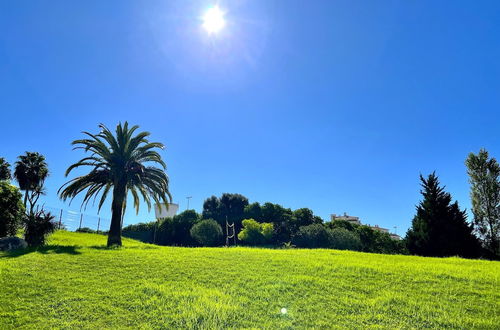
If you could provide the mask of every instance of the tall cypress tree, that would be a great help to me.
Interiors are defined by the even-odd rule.
[[[437,256],[441,257],[450,256],[474,257],[478,256],[479,250],[479,244],[478,239],[474,236],[472,227],[467,221],[467,216],[465,211],[461,211],[457,202],[452,203],[452,197],[440,185],[439,179],[435,173],[431,173],[426,180],[421,174],[420,178],[422,188],[421,192],[423,199],[417,207],[416,214],[412,222],[412,227],[408,230],[406,238],[408,249],[410,253],[424,256]]]

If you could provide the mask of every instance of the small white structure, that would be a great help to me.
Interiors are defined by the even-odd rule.
[[[179,208],[179,205],[174,203],[168,203],[168,207],[167,208],[167,204],[163,203],[161,204],[155,204],[155,215],[156,219],[169,218],[175,216]]]

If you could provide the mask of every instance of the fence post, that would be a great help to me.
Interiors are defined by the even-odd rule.
[[[83,214],[81,214],[79,226],[79,229],[81,229],[82,222],[83,216]]]
[[[99,233],[100,223],[100,217],[98,218],[97,233]]]
[[[58,228],[59,230],[61,229],[62,221],[62,217],[63,209],[61,209],[60,214],[60,216]]]

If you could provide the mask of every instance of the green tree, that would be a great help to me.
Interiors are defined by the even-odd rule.
[[[277,243],[281,243],[290,242],[292,235],[292,230],[291,230],[293,219],[293,213],[291,209],[282,207],[281,205],[268,202],[261,206],[262,217],[262,221],[270,222],[273,223],[274,231],[274,237]]]
[[[342,250],[349,250],[360,251],[362,246],[359,235],[356,232],[347,230],[346,228],[337,228],[331,229],[332,240],[331,245],[332,248]]]
[[[22,200],[22,195],[18,189],[14,186],[5,181],[0,181],[0,237],[16,235],[18,229],[21,225],[24,212],[24,208]]]
[[[235,223],[235,229],[238,230],[241,228],[241,223],[244,218],[245,207],[248,206],[248,199],[244,196],[240,194],[225,193],[219,198],[212,196],[204,201],[202,216],[205,219],[214,219],[224,228],[226,224],[226,220],[230,223]]]
[[[208,220],[203,220],[197,223],[191,228],[190,233],[193,238],[200,244],[204,246],[215,246],[220,244],[223,234],[221,226],[213,219],[206,219]]]
[[[262,214],[262,209],[260,203],[256,202],[250,204],[245,207],[244,212],[244,218],[247,219],[253,219],[259,222],[264,221]]]
[[[171,218],[166,218],[161,220],[158,230],[157,242],[161,245],[190,246],[196,245],[196,243],[193,239],[190,233],[190,229],[198,222],[200,221],[200,215],[194,210],[187,210]]]
[[[423,199],[417,207],[417,212],[412,222],[412,227],[408,230],[406,238],[408,245],[409,253],[426,256],[451,256],[458,255],[464,257],[472,257],[477,256],[478,250],[478,243],[477,239],[472,232],[473,230],[467,221],[465,211],[460,210],[457,202],[451,203],[452,198],[450,194],[444,191],[444,187],[441,187],[438,177],[433,173],[426,179],[421,175],[420,177],[422,188],[421,192]]]
[[[303,226],[306,226],[317,223],[321,224],[324,221],[319,217],[314,215],[312,210],[308,208],[300,208],[294,211],[293,212],[293,216],[292,221],[289,226],[290,226],[290,230],[292,233],[292,235],[297,232],[298,229]]]
[[[5,180],[7,181],[11,179],[10,164],[2,157],[0,157],[0,181]]]
[[[25,208],[27,207],[27,203],[29,202],[28,214],[32,214],[34,212],[34,208],[39,198],[44,192],[44,183],[49,174],[47,163],[45,161],[45,157],[37,152],[26,152],[25,155],[19,156],[15,166],[14,176],[18,182],[20,189],[25,192],[24,203]]]
[[[221,213],[221,206],[219,198],[215,196],[211,196],[204,201],[203,205],[202,218],[205,219],[213,219],[220,223],[221,225],[223,218],[223,217]],[[225,226],[225,221],[224,224]]]
[[[471,187],[472,213],[473,211],[475,228],[483,242],[483,244],[493,255],[500,256],[500,166],[495,158],[490,158],[487,150],[481,149],[478,154],[470,153],[466,161],[467,170]]]
[[[238,239],[243,242],[250,245],[257,245],[269,243],[271,240],[273,232],[273,225],[270,223],[260,223],[252,219],[246,219],[242,221],[243,228],[238,235]]]
[[[140,132],[134,135],[139,126],[129,127],[127,122],[117,125],[115,135],[104,125],[99,125],[101,131],[97,134],[83,132],[88,138],[76,140],[72,142],[76,149],[81,149],[91,154],[72,165],[66,170],[66,177],[74,169],[83,166],[88,166],[92,168],[88,174],[74,178],[65,184],[58,190],[62,200],[72,199],[82,192],[87,191],[82,202],[82,207],[86,207],[90,200],[95,199],[102,193],[98,206],[99,211],[111,190],[112,190],[112,216],[107,244],[109,246],[116,245],[121,246],[122,217],[126,208],[126,203],[128,192],[132,195],[135,209],[138,214],[141,195],[149,210],[151,206],[151,200],[158,204],[171,202],[171,196],[169,190],[169,179],[165,172],[166,165],[159,154],[155,149],[164,149],[163,143],[153,142],[148,141],[149,132]],[[162,168],[146,165],[150,163],[159,164]]]
[[[312,225],[304,226],[300,227],[298,231],[294,236],[292,243],[298,247],[307,248],[331,248],[333,243],[333,239],[332,230],[328,228],[322,224],[310,224]]]
[[[220,198],[220,204],[223,217],[227,217],[228,221],[231,223],[235,223],[235,228],[237,231],[240,227],[241,229],[242,221],[244,218],[244,211],[245,207],[249,204],[248,199],[244,196],[240,194],[224,193]]]

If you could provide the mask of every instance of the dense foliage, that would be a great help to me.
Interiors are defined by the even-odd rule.
[[[203,219],[213,219],[218,222],[224,229],[227,221],[235,224],[235,229],[239,231],[242,225],[241,223],[244,218],[244,212],[245,208],[248,204],[248,200],[245,196],[238,194],[224,193],[220,198],[212,196],[204,201],[202,215]]]
[[[246,244],[253,245],[262,245],[271,243],[273,235],[273,223],[260,223],[252,219],[246,219],[242,221],[243,228],[238,235],[239,240]]]
[[[330,230],[331,240],[331,244],[329,247],[336,249],[342,250],[346,250],[361,251],[361,241],[358,234],[354,231],[350,231],[344,228],[335,228]]]
[[[6,180],[7,181],[11,179],[10,164],[2,157],[0,157],[0,181]]]
[[[197,242],[192,237],[190,231],[194,224],[200,221],[200,216],[195,210],[187,210],[171,218],[161,219],[156,238],[156,243],[162,245],[185,246],[196,246]]]
[[[156,236],[159,225],[158,221],[154,221],[156,222],[141,223],[129,225],[123,228],[122,232],[123,236],[139,240],[146,243],[156,243]]]
[[[300,227],[297,233],[293,238],[293,244],[298,247],[307,248],[331,248],[333,244],[332,230],[321,224],[311,224],[313,225],[304,226]]]
[[[24,212],[24,208],[22,200],[22,195],[18,188],[9,184],[7,181],[0,181],[0,237],[9,236],[14,236],[21,225]]]
[[[190,231],[191,236],[202,246],[216,246],[222,244],[222,240],[223,234],[221,226],[213,219],[206,219],[194,224]]]
[[[422,188],[421,192],[423,199],[417,207],[417,212],[412,222],[412,226],[408,231],[406,239],[410,253],[425,256],[449,256],[476,257],[479,253],[479,246],[477,238],[472,234],[473,230],[471,225],[467,222],[465,211],[461,211],[458,205],[458,202],[452,203],[452,198],[450,194],[444,191],[440,184],[438,177],[433,173],[426,179],[421,175],[420,177]]]
[[[474,217],[474,223],[476,232],[482,240],[483,245],[492,257],[500,258],[500,166],[495,158],[490,158],[487,150],[481,149],[478,154],[470,153],[466,161],[471,189],[472,210]]]

